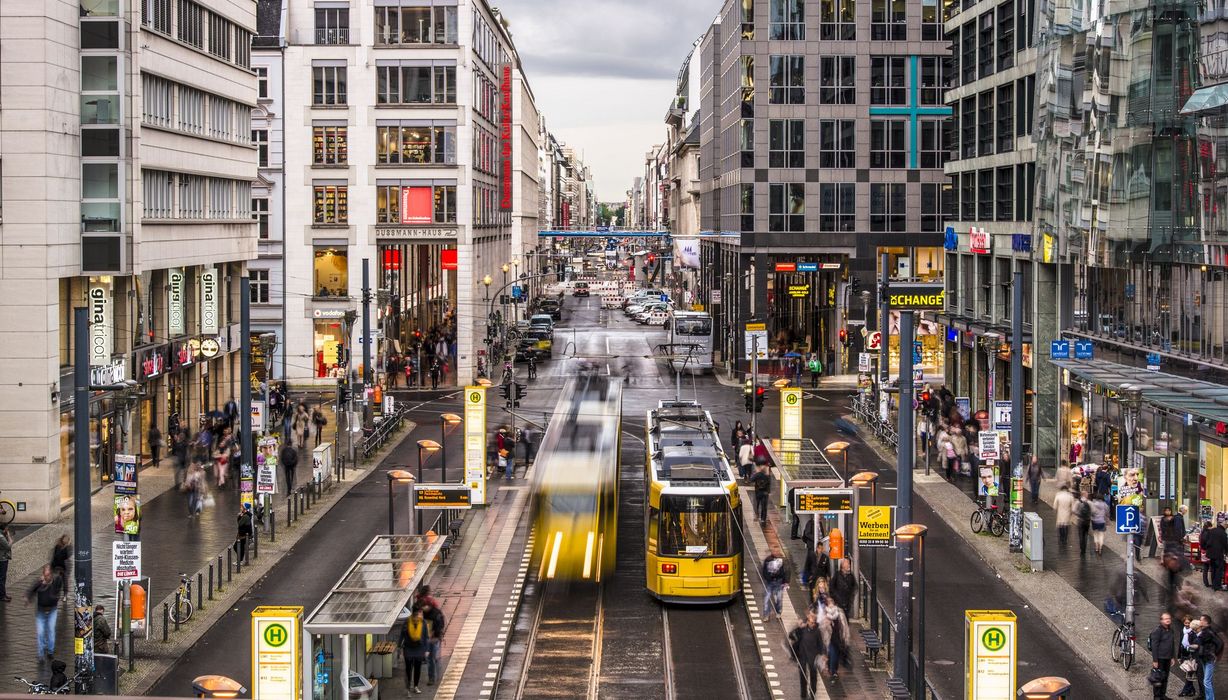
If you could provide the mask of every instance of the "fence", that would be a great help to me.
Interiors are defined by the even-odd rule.
[[[898,435],[896,427],[890,420],[885,421],[881,419],[876,405],[866,396],[859,396],[853,400],[854,415],[861,421],[880,443],[894,450],[898,449]]]
[[[360,452],[363,459],[369,459],[371,454],[383,447],[387,442],[403,425],[407,410],[399,405],[393,415],[384,417],[375,427],[370,434],[363,438]]]

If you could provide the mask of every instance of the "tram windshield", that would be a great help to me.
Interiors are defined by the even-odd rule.
[[[663,495],[661,499],[659,554],[663,556],[730,556],[733,552],[730,511],[725,496]]]
[[[678,335],[691,336],[709,336],[712,332],[712,323],[710,318],[704,317],[683,317],[675,319],[675,331]]]

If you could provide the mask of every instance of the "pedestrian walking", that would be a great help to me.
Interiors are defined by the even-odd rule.
[[[524,448],[526,467],[530,466],[535,461],[539,438],[537,429],[531,425],[527,425],[522,432],[522,440],[524,444]]]
[[[163,445],[163,437],[161,432],[156,425],[151,425],[147,434],[147,438],[150,448],[151,459],[155,467],[159,466],[161,458]]]
[[[1087,491],[1081,491],[1079,501],[1075,504],[1074,509],[1078,531],[1080,554],[1081,556],[1085,554],[1088,536],[1091,526],[1091,507]]]
[[[761,525],[766,524],[768,519],[768,504],[772,482],[771,474],[766,464],[759,464],[751,478],[751,482],[754,488],[756,518],[757,517]]]
[[[9,564],[12,558],[12,552],[13,538],[11,533],[6,525],[0,525],[0,602],[11,602],[11,598],[7,592],[7,575]]]
[[[1211,588],[1211,572],[1210,561],[1206,551],[1206,542],[1212,528],[1212,522],[1209,520],[1203,522],[1202,527],[1199,533],[1199,551],[1203,583],[1204,587]]]
[[[421,607],[416,606],[403,627],[399,643],[405,661],[407,690],[413,693],[421,693],[419,686],[422,666],[429,654],[430,624],[424,617]]]
[[[429,623],[430,633],[428,640],[427,675],[427,686],[433,686],[438,676],[438,658],[443,639],[443,635],[446,622],[443,613],[432,600],[422,602],[423,618]]]
[[[207,494],[207,487],[204,469],[198,464],[193,464],[188,469],[181,487],[187,496],[188,518],[201,514]]]
[[[1029,483],[1029,487],[1031,494],[1031,504],[1034,506],[1038,504],[1040,497],[1040,487],[1042,474],[1042,470],[1040,466],[1036,455],[1032,455],[1027,467],[1027,476]]]
[[[327,419],[319,405],[313,408],[311,415],[311,421],[314,428],[315,436],[315,446],[319,448],[322,438],[323,430],[327,423]]]
[[[1097,497],[1089,502],[1091,526],[1094,544],[1094,550],[1097,555],[1101,555],[1107,526],[1108,510],[1108,504],[1101,498]]]
[[[55,573],[65,581],[68,579],[70,573],[72,554],[70,539],[67,534],[63,534],[57,540],[54,546],[50,559],[50,565]]]
[[[27,602],[34,602],[36,606],[36,631],[39,657],[50,658],[54,655],[56,635],[56,624],[59,603],[63,590],[63,580],[55,571],[50,564],[43,566],[40,577],[27,592]]]
[[[1154,698],[1165,698],[1172,661],[1175,655],[1175,635],[1172,626],[1172,616],[1166,612],[1161,614],[1159,624],[1150,634],[1147,645],[1152,657],[1152,670],[1149,677],[1150,684],[1152,685]]]
[[[298,462],[298,450],[289,444],[285,444],[280,451],[280,461],[284,471],[287,488],[287,493],[293,493],[296,481],[295,477],[295,473]]]
[[[1072,472],[1070,464],[1067,460],[1062,460],[1057,469],[1055,475],[1055,487],[1059,488],[1064,485],[1073,489],[1073,483]]]
[[[851,657],[850,652],[851,646],[849,626],[846,615],[838,605],[830,605],[825,607],[823,618],[819,622],[823,637],[826,641],[826,660],[825,667],[833,682],[838,681],[840,667],[851,668]]]
[[[1224,558],[1228,551],[1228,533],[1221,522],[1217,520],[1215,524],[1208,533],[1204,549],[1211,571],[1211,589],[1218,591],[1224,589],[1225,562]]]
[[[809,598],[809,603],[813,605],[819,580],[827,580],[830,575],[830,556],[821,548],[808,547],[806,559],[802,570],[801,579]]]
[[[229,469],[231,456],[235,442],[231,433],[231,429],[228,427],[223,429],[221,438],[216,441],[213,456],[215,471],[215,480],[219,488],[224,486]]]
[[[1056,523],[1060,546],[1064,546],[1068,543],[1069,527],[1075,500],[1068,487],[1063,484],[1059,488],[1054,500],[1054,507],[1056,515]]]
[[[432,362],[430,367],[431,387],[433,390],[438,388],[442,372],[442,366],[437,356]]]
[[[818,670],[817,662],[825,647],[820,629],[814,612],[807,612],[804,620],[793,630],[789,633],[788,639],[792,656],[798,665],[801,687],[802,700],[814,700],[817,693]]]
[[[1215,700],[1215,693],[1213,683],[1214,673],[1218,658],[1223,649],[1222,636],[1212,627],[1209,615],[1200,615],[1200,627],[1197,639],[1198,655],[1202,670],[1202,686],[1205,700]]]
[[[239,562],[246,563],[248,558],[246,558],[248,543],[254,532],[253,514],[250,503],[244,503],[237,516],[237,533],[234,545]]]
[[[739,475],[743,482],[748,483],[753,472],[754,449],[751,443],[750,439],[744,437],[741,444],[738,448],[738,461]]]
[[[857,582],[851,570],[851,561],[846,558],[840,560],[839,569],[832,579],[830,585],[830,594],[836,604],[844,612],[846,617],[852,613],[857,590]]]
[[[807,365],[810,375],[811,382],[810,384],[811,388],[818,388],[819,384],[819,379],[822,373],[822,364],[817,353],[811,353]]]
[[[779,545],[773,545],[771,551],[762,564],[761,573],[765,587],[765,601],[766,621],[772,621],[774,612],[777,617],[781,615],[783,607],[783,596],[791,576],[788,563],[783,557],[782,551]]]
[[[508,449],[503,449],[498,452],[497,461],[497,467],[502,470],[505,479],[511,480],[514,479],[514,462]]]
[[[742,420],[736,420],[730,435],[730,446],[736,451],[740,446],[741,442],[741,438],[740,436],[745,434],[745,429],[741,421]]]
[[[1178,647],[1178,655],[1179,665],[1184,675],[1184,685],[1177,697],[1192,697],[1196,695],[1196,684],[1201,681],[1196,651],[1197,637],[1201,621],[1186,614],[1183,618],[1183,626]]]

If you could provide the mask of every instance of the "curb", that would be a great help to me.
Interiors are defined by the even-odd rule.
[[[1015,594],[1028,601],[1028,605],[1037,611],[1046,624],[1085,664],[1092,673],[1122,698],[1137,697],[1151,689],[1138,674],[1107,672],[1120,666],[1111,659],[1108,648],[1115,626],[1102,612],[1056,573],[1051,571],[1024,573],[1014,566],[1017,557],[996,546],[998,539],[974,535],[959,526],[970,510],[958,511],[947,496],[953,491],[966,502],[966,496],[940,476],[925,477],[923,473],[914,473],[914,490],[960,537],[963,541]],[[884,461],[890,461],[891,456],[876,441],[864,440],[866,444]],[[1059,600],[1066,600],[1068,609],[1062,610],[1055,607]],[[1090,624],[1079,626],[1071,620],[1091,620]],[[846,415],[844,419],[859,423],[854,415]],[[1149,667],[1149,663],[1136,664],[1137,668]]]
[[[368,466],[361,469],[352,469],[346,480],[338,483],[338,487],[327,493],[312,510],[301,516],[292,530],[285,530],[281,540],[275,542],[263,540],[264,555],[251,564],[217,596],[197,613],[205,613],[193,620],[199,624],[188,623],[177,635],[169,637],[165,644],[155,639],[138,646],[136,670],[121,672],[118,691],[122,695],[144,695],[161,680],[181,657],[183,651],[197,643],[208,631],[280,561],[282,555],[294,547],[355,486],[373,473],[376,467],[399,445],[406,435],[417,427],[416,423],[407,419],[405,423],[407,428],[399,439],[389,442],[368,461]],[[126,662],[121,659],[121,665],[126,667]]]

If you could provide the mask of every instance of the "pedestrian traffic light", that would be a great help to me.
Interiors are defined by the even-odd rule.
[[[350,399],[350,392],[347,380],[340,380],[338,384],[338,399],[339,407],[342,407],[349,403]]]
[[[849,343],[848,332],[846,328],[840,328],[838,334],[839,342],[844,346],[848,346]]]
[[[511,385],[507,384],[500,385],[500,394],[505,401],[511,401]]]
[[[931,395],[928,389],[924,389],[920,392],[919,397],[920,401],[923,405],[928,403],[930,399]]]
[[[762,412],[764,407],[765,391],[764,387],[756,387],[754,397],[754,413]]]
[[[859,294],[861,287],[861,281],[856,277],[852,277],[850,281],[851,290],[852,294]]]

